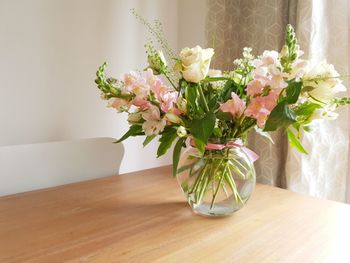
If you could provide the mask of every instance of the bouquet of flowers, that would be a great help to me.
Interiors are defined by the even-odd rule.
[[[335,94],[345,90],[339,75],[332,65],[322,62],[316,65],[312,65],[302,58],[303,53],[300,49],[292,26],[288,25],[286,30],[285,43],[281,51],[264,51],[262,55],[255,57],[251,48],[244,48],[242,58],[233,61],[232,70],[223,72],[209,67],[214,53],[212,48],[203,49],[199,46],[182,49],[179,55],[175,55],[159,32],[160,24],[153,27],[146,21],[138,17],[147,26],[158,41],[162,50],[156,50],[153,44],[145,45],[149,64],[143,72],[130,72],[118,79],[105,77],[106,62],[99,68],[95,82],[102,93],[102,98],[108,101],[108,106],[128,114],[129,129],[117,142],[121,142],[131,136],[145,136],[144,146],[157,137],[159,137],[158,157],[166,153],[173,145],[173,174],[175,175],[188,169],[191,176],[195,167],[195,163],[178,168],[181,149],[189,145],[196,149],[196,159],[202,160],[209,155],[224,151],[235,146],[243,148],[247,141],[247,134],[253,130],[263,136],[269,137],[268,133],[280,129],[285,129],[291,145],[303,153],[307,153],[299,139],[302,131],[309,132],[311,122],[317,119],[333,119],[337,117],[336,108],[350,103],[350,98],[336,98]],[[210,201],[212,210],[219,186],[226,186],[233,192],[234,200],[244,202],[236,181],[228,174],[233,173],[247,177],[242,167],[226,158],[209,159],[198,170],[196,180],[183,186],[184,191],[191,195],[192,201],[199,204],[208,192],[212,192]],[[247,155],[253,160],[257,158],[253,153],[245,148]],[[207,181],[202,176],[210,170],[212,175]],[[230,141],[233,143],[229,148],[225,143]]]

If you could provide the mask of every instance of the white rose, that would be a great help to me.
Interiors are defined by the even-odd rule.
[[[211,59],[214,54],[214,50],[211,48],[203,49],[199,45],[191,49],[187,47],[182,50],[180,54],[181,61],[182,65],[182,73],[185,80],[189,82],[198,83],[207,76],[209,69]]]

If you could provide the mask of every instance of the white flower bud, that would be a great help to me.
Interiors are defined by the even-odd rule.
[[[285,44],[282,48],[282,49],[280,53],[280,57],[287,57],[289,55],[288,48]]]
[[[168,112],[168,113],[165,114],[165,119],[168,121],[172,123],[181,124],[183,123],[181,119],[182,118],[179,118],[176,114]]]
[[[180,111],[184,113],[188,112],[187,111],[187,103],[186,99],[182,98],[179,98],[177,102],[177,106]]]
[[[139,123],[141,121],[142,117],[142,116],[141,112],[134,112],[136,113],[131,113],[128,115],[128,119],[127,119],[129,123]]]
[[[167,63],[163,53],[160,49],[158,52],[158,55],[161,62],[163,65],[161,66],[167,66]]]
[[[187,135],[187,131],[186,131],[185,127],[181,126],[179,128],[178,126],[177,133],[178,137],[179,137],[181,138],[186,136]]]

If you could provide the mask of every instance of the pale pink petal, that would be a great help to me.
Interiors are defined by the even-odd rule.
[[[254,79],[250,82],[248,84],[246,89],[248,97],[249,96],[253,96],[258,95],[262,93],[263,89],[265,86],[266,81],[264,79],[258,78],[260,79]]]
[[[132,103],[133,105],[140,108],[142,111],[147,109],[150,107],[151,103],[148,101],[144,99],[136,98],[132,101]]]
[[[229,100],[222,104],[221,104],[220,108],[222,112],[228,112],[234,117],[239,117],[244,111],[246,107],[245,101],[239,98],[239,96],[233,92],[231,94],[232,99]]]

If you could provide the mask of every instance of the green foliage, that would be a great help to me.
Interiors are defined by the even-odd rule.
[[[123,141],[131,136],[144,135],[144,133],[142,131],[142,127],[141,125],[133,124],[135,125],[131,125],[129,129],[120,139],[115,142],[115,143],[119,143]]]
[[[288,85],[286,89],[286,100],[288,103],[289,104],[293,104],[297,102],[299,97],[302,86],[302,82],[295,82],[295,80],[292,80],[288,82]]]
[[[157,135],[152,134],[154,135],[147,136],[144,141],[143,144],[144,147],[150,143],[156,136]]]
[[[214,137],[218,138],[222,137],[223,133],[222,135],[222,129],[218,127],[217,127],[213,129],[213,133]]]
[[[296,37],[294,29],[289,23],[286,28],[285,43],[285,44],[282,49],[282,54],[283,54],[280,60],[283,67],[283,71],[287,73],[291,72],[294,61],[297,59],[298,55],[299,46],[298,46]]]
[[[232,119],[232,115],[229,113],[228,112],[224,112],[218,111],[216,114],[216,118],[218,118],[220,120],[227,121],[231,121]]]
[[[279,128],[282,127],[287,127],[291,124],[295,123],[297,121],[295,112],[290,109],[286,100],[284,100],[277,104],[277,106],[272,110],[270,115],[266,122],[265,126],[264,131],[274,131]]]
[[[173,152],[173,176],[176,176],[177,172],[177,169],[180,157],[181,151],[182,148],[186,139],[187,138],[179,138],[176,144],[175,145]]]
[[[309,154],[307,152],[302,145],[299,140],[291,130],[292,129],[287,129],[287,132],[288,140],[291,146],[295,148],[300,152],[305,154]]]
[[[145,46],[146,50],[147,58],[149,64],[149,68],[152,69],[153,73],[153,74],[158,75],[163,74],[168,71],[165,61],[163,61],[160,55],[154,48],[151,44],[146,44]]]
[[[205,113],[203,109],[200,104],[200,96],[198,86],[199,85],[182,82],[183,84],[181,85],[185,86],[185,97],[187,101],[187,112],[190,118],[194,118],[199,119],[203,117]]]
[[[107,64],[105,61],[98,69],[96,73],[96,77],[95,82],[97,85],[98,89],[100,89],[105,99],[107,99],[115,97],[124,99],[128,100],[134,97],[130,94],[122,94],[121,92],[121,88],[123,85],[123,83],[115,79],[111,78],[106,79],[105,75],[105,71],[107,66]]]
[[[237,94],[238,90],[239,90],[239,86],[232,80],[227,80],[224,86],[224,88],[222,94],[222,101],[225,101],[231,98],[231,93],[234,92]]]
[[[288,106],[297,102],[302,88],[302,82],[296,82],[294,79],[289,81],[285,93],[285,97],[280,98],[280,102],[276,106],[271,112],[266,122],[265,126],[264,131],[274,131],[280,127],[285,128],[297,121],[297,113]]]
[[[295,108],[294,111],[295,112],[297,116],[298,122],[297,124],[305,131],[309,131],[310,130],[308,126],[305,126],[310,123],[312,119],[311,118],[315,110],[316,110],[322,107],[320,104],[307,101]]]
[[[198,138],[194,138],[194,143],[195,147],[199,150],[199,152],[203,154],[204,153],[206,144],[202,141],[197,139]]]
[[[242,135],[246,133],[248,130],[256,125],[256,120],[254,118],[246,117],[242,120],[240,124],[239,131]]]
[[[215,122],[216,118],[214,113],[213,112],[209,112],[201,119],[197,119],[192,121],[190,125],[190,131],[193,136],[195,140],[196,146],[198,145],[201,150],[204,151],[204,147],[212,133],[215,126]]]
[[[350,97],[345,97],[341,98],[335,98],[333,101],[334,104],[338,107],[348,105],[350,104]]]
[[[153,24],[146,20],[144,17],[137,13],[135,9],[134,8],[130,10],[132,13],[139,22],[145,26],[151,35],[158,43],[161,49],[165,51],[165,53],[169,60],[175,58],[177,56],[175,52],[171,49],[169,44],[165,36],[164,35],[162,24],[159,20],[154,20]]]
[[[157,158],[165,154],[167,151],[171,146],[173,142],[177,137],[177,129],[173,127],[169,127],[169,126],[165,128],[159,140],[160,144],[157,151]]]

